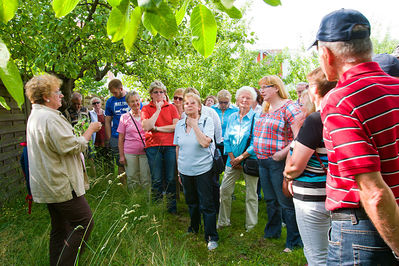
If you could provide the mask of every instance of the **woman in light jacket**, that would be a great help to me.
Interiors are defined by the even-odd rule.
[[[86,132],[80,137],[75,136],[71,125],[65,117],[57,110],[61,106],[62,94],[60,90],[61,80],[54,76],[48,74],[34,77],[26,84],[26,95],[32,103],[32,111],[29,117],[27,127],[27,142],[31,192],[35,203],[46,203],[51,219],[50,246],[50,265],[74,265],[83,238],[83,243],[87,241],[93,226],[92,213],[84,196],[85,190],[83,164],[80,154],[87,149],[87,145],[93,133],[99,131],[102,123],[96,122],[90,124]]]

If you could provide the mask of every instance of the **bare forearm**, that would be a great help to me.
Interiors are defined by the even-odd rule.
[[[82,136],[88,141],[90,141],[92,136],[92,135],[95,131],[91,129],[89,129],[85,131]]]
[[[175,126],[177,125],[173,124],[172,125],[168,125],[160,127],[157,127],[157,131],[162,132],[168,133],[176,131],[175,130]]]
[[[106,140],[109,140],[111,137],[111,121],[112,117],[108,116],[106,116],[105,119],[105,125],[104,123],[105,129],[105,134]]]
[[[118,145],[119,153],[120,157],[124,157],[124,139],[125,135],[120,133],[119,134],[118,141]]]
[[[157,110],[149,119],[143,120],[142,125],[144,130],[148,131],[154,128],[155,126],[155,124],[159,116],[160,112],[160,110]]]
[[[390,248],[397,254],[399,254],[399,208],[395,200],[395,198],[391,190],[383,180],[380,172],[371,172],[373,173],[368,173],[357,175],[356,178],[359,188],[360,200],[363,206],[371,220],[381,236]]]
[[[204,148],[205,148],[209,147],[211,140],[211,139],[204,134],[199,128],[198,126],[194,126],[193,129],[196,136],[196,138],[200,145]]]

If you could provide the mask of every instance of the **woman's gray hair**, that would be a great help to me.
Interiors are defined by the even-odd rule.
[[[131,91],[127,92],[127,93],[125,97],[126,102],[128,102],[130,97],[137,96],[138,96],[139,100],[140,98],[140,94],[138,92],[134,91]]]
[[[246,86],[244,86],[242,87],[236,91],[236,92],[235,96],[236,100],[238,99],[241,93],[246,92],[250,93],[251,97],[252,95],[252,100],[255,101],[256,101],[257,95],[255,91],[252,87]]]
[[[150,95],[155,88],[161,89],[165,92],[166,92],[166,88],[164,84],[160,81],[156,80],[150,84],[149,89],[149,91]]]
[[[98,101],[101,103],[102,103],[102,100],[98,97],[93,97],[92,99],[91,97],[90,104],[93,105],[93,102]]]
[[[229,101],[230,103],[231,99],[231,94],[228,90],[224,89],[222,90],[220,90],[217,95],[218,100],[219,102],[221,98],[222,99],[227,98]]]

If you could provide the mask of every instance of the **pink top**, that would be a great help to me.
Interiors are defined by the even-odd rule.
[[[117,132],[125,135],[124,148],[124,153],[131,154],[145,154],[144,146],[135,125],[132,120],[129,111],[128,113],[122,114],[118,128]],[[135,119],[136,124],[145,143],[145,133],[142,127],[140,118],[136,118],[132,115],[133,119]]]

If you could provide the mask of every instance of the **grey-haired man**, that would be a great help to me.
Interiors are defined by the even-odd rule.
[[[372,54],[372,44],[370,38],[370,24],[366,17],[356,10],[340,9],[325,16],[322,20],[314,45],[317,45],[321,68],[329,81],[338,80],[337,86],[324,97],[321,115],[324,126],[323,135],[329,161],[326,191],[327,195],[326,206],[331,212],[332,223],[330,232],[327,265],[396,265],[394,254],[399,254],[399,87],[399,80],[383,72],[376,62],[371,62]]]

